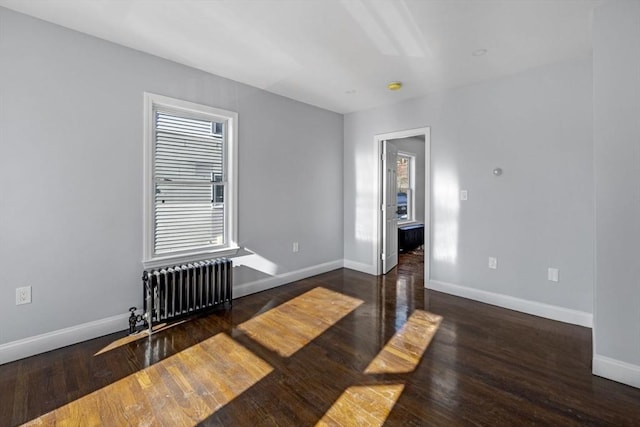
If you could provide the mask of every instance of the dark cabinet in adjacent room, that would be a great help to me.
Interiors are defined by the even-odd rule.
[[[398,240],[399,252],[402,253],[408,252],[421,246],[424,244],[424,224],[410,224],[412,225],[400,226],[398,229]]]

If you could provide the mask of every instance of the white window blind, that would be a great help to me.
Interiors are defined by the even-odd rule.
[[[154,209],[154,253],[162,254],[193,250],[208,247],[221,247],[225,245],[225,188],[226,184],[225,171],[224,123],[190,117],[158,109],[154,110],[155,135],[154,154],[154,182],[155,186]]]

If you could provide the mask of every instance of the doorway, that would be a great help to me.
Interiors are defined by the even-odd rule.
[[[377,216],[376,226],[377,245],[375,245],[378,275],[384,274],[392,269],[398,258],[398,226],[408,230],[411,235],[417,227],[423,234],[424,268],[425,285],[430,276],[431,230],[431,205],[430,196],[431,190],[430,127],[414,129],[375,135],[375,151],[379,161],[378,170],[378,191],[376,208]],[[397,182],[391,183],[397,177]],[[419,227],[423,223],[423,230]]]

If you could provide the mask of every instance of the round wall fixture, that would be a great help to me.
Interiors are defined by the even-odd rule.
[[[492,172],[494,176],[501,176],[503,172],[504,171],[500,168],[494,168]]]
[[[390,82],[387,86],[389,90],[394,91],[401,89],[402,85],[402,83],[398,81],[393,81],[395,82]]]

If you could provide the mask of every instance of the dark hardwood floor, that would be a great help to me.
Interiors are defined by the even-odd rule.
[[[288,285],[235,300],[232,308],[178,324],[147,337],[124,341],[125,332],[104,337],[0,366],[0,425],[41,424],[84,425],[178,425],[273,426],[362,425],[359,409],[391,426],[524,425],[640,425],[640,390],[591,375],[591,330],[528,315],[423,289],[421,253],[402,254],[401,264],[385,277],[374,277],[344,268]],[[286,314],[272,309],[319,287],[362,301],[337,311],[327,329],[312,316],[301,323],[291,318],[291,341],[298,347],[279,352],[278,337],[286,341],[288,332],[278,332],[271,349],[250,337],[249,333]],[[402,339],[401,330],[412,314],[423,311],[443,317],[422,358],[413,343],[406,344],[407,354],[418,355],[418,364],[412,372],[368,373],[364,371],[391,339]],[[222,375],[244,384],[236,390],[220,388],[226,399],[218,409],[210,403],[216,377],[213,367]],[[272,316],[262,322],[246,321],[271,310]],[[382,410],[371,396],[390,406],[390,412]],[[299,331],[313,325],[309,337]],[[171,402],[181,410],[171,411]],[[164,381],[161,391],[153,388]],[[392,348],[387,355],[399,354]]]

